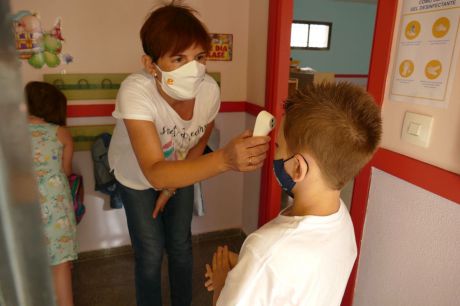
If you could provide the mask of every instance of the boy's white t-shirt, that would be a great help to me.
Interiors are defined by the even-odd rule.
[[[238,263],[229,273],[217,304],[219,306],[229,305],[234,306],[289,306],[293,305],[325,306],[340,305],[347,282],[357,255],[357,251],[353,227],[350,216],[346,207],[341,200],[339,211],[329,216],[315,216],[289,217],[282,214],[246,238],[240,253]]]
[[[119,182],[130,188],[138,190],[145,190],[153,187],[143,175],[133,150],[123,119],[146,120],[154,123],[160,139],[165,160],[181,160],[185,158],[189,150],[195,146],[203,135],[207,125],[215,119],[220,107],[220,92],[218,84],[207,74],[200,86],[195,102],[192,120],[183,120],[161,96],[158,91],[154,77],[146,72],[142,71],[130,75],[122,83],[118,93],[113,117],[117,119],[110,145],[108,154],[110,168],[114,170],[114,175]]]

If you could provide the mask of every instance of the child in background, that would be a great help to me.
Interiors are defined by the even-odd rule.
[[[293,204],[280,212],[279,216],[247,237],[236,264],[236,254],[228,251],[228,247],[219,247],[214,255],[212,266],[207,265],[205,277],[209,278],[205,284],[208,290],[214,290],[213,305],[271,305],[340,305],[347,282],[357,255],[353,225],[348,211],[340,197],[340,191],[347,182],[352,179],[371,158],[378,146],[381,135],[381,118],[379,109],[372,98],[362,88],[346,83],[325,83],[314,85],[288,99],[285,105],[285,115],[279,129],[276,144],[274,171],[281,186],[293,199]]]
[[[71,174],[72,166],[73,144],[70,132],[65,128],[67,99],[55,86],[42,82],[30,82],[25,86],[25,91],[29,114],[28,121],[32,141],[33,161],[39,192],[39,197],[49,257],[53,276],[55,292],[59,306],[73,306],[73,299],[70,261],[77,259],[76,236],[76,224],[72,201],[67,176]]]

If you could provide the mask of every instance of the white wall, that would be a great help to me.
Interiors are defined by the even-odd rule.
[[[62,53],[71,53],[75,60],[72,64],[51,68],[35,69],[26,63],[22,64],[21,70],[24,84],[32,80],[42,80],[43,73],[129,73],[141,68],[140,60],[142,52],[139,36],[139,30],[147,14],[161,0],[140,0],[133,2],[118,0],[102,0],[98,1],[80,0],[59,1],[55,0],[11,0],[11,9],[13,13],[23,9],[39,13],[44,30],[51,29],[57,17],[62,17],[62,33],[65,40]],[[189,0],[184,2],[197,10],[211,33],[226,33],[233,34],[233,60],[228,62],[218,61],[208,63],[208,71],[221,71],[222,90],[222,101],[248,101],[264,106],[265,83],[266,39],[268,7],[268,0],[259,1],[233,0]],[[86,215],[78,228],[80,252],[129,244],[129,238],[126,227],[126,222],[123,210],[103,210],[108,207],[108,198],[93,190],[94,185],[89,152],[76,152],[73,164],[76,172],[84,174]],[[229,173],[206,181],[203,185],[207,215],[193,220],[192,229],[193,234],[243,226],[243,188],[244,174]],[[221,145],[246,129],[246,113],[224,113],[217,116],[216,125],[221,131]],[[106,116],[95,118],[70,118],[69,125],[106,124],[114,121]],[[257,201],[250,201],[258,204],[258,179],[250,189],[257,188]],[[70,104],[85,104],[89,101],[70,101]],[[97,103],[111,103],[115,102],[102,100]],[[253,211],[251,220],[258,220]]]
[[[460,251],[460,205],[440,197],[379,170],[373,169],[372,180],[363,237],[358,275],[354,301],[354,306],[403,306],[412,305],[435,306],[451,306],[458,305],[460,300],[460,266],[458,262]]]
[[[259,168],[259,170],[252,172],[244,174],[243,189],[242,219],[242,228],[244,233],[248,235],[254,231],[258,228],[259,205],[260,193],[261,171]],[[255,116],[246,113],[246,126],[251,129],[255,123]]]
[[[228,172],[203,182],[203,189],[206,215],[202,217],[194,217],[192,224],[192,233],[195,234],[231,228],[241,228],[242,224],[243,186],[243,178],[244,174],[236,172]],[[220,131],[221,147],[228,143],[234,136],[242,133],[245,129],[245,113],[220,113],[216,120],[216,128]]]

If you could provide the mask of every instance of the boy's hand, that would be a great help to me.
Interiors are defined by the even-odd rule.
[[[152,216],[155,219],[161,211],[162,213],[163,211],[165,206],[172,195],[174,195],[175,191],[176,190],[162,190],[157,198],[156,203]]]
[[[234,268],[236,265],[237,264],[239,255],[238,254],[234,252],[228,251],[229,259],[230,270]]]
[[[230,270],[229,257],[228,246],[219,247],[213,257],[212,268],[213,275],[212,276],[212,281],[213,289],[219,291],[223,288],[227,275]]]
[[[207,278],[205,281],[205,286],[209,292],[214,290],[213,281],[213,272],[209,264],[206,264],[206,267],[205,278]]]
[[[206,263],[206,271],[204,276],[206,277],[205,286],[209,292],[214,290],[213,271],[210,265]],[[236,265],[238,261],[238,254],[230,251],[228,251],[228,257],[229,270],[233,269]],[[228,250],[228,246],[225,246],[221,249],[226,249]],[[216,257],[216,254],[220,247],[219,247],[215,254]]]

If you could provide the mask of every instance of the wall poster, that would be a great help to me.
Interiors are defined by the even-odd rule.
[[[211,50],[209,51],[207,59],[209,60],[222,61],[231,61],[233,52],[233,34],[211,34]]]
[[[402,11],[398,42],[396,46],[396,52],[390,94],[391,100],[431,105],[437,107],[447,107],[454,81],[456,65],[460,51],[459,38],[460,1],[456,0],[405,0],[402,5]]]

